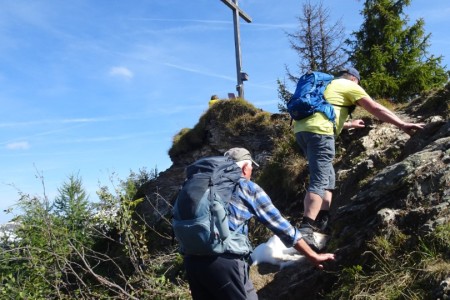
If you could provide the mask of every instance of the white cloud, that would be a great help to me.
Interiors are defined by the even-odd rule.
[[[109,72],[110,77],[111,76],[115,76],[124,78],[129,79],[133,78],[134,75],[132,71],[125,67],[112,67]]]
[[[216,74],[204,71],[197,69],[186,67],[179,65],[169,63],[165,63],[166,66],[181,70],[185,71],[199,74],[212,77],[220,78],[232,81],[236,80],[235,79],[231,77],[218,74]]]
[[[24,141],[25,142],[20,142],[10,143],[6,145],[6,148],[12,150],[25,150],[30,148],[30,146],[28,142]]]

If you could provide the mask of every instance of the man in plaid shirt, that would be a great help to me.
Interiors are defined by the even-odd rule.
[[[285,219],[273,204],[270,198],[259,185],[250,180],[252,173],[253,165],[259,166],[252,158],[248,150],[243,148],[233,148],[224,153],[238,164],[242,171],[242,176],[230,201],[228,209],[229,227],[233,231],[241,227],[244,234],[248,235],[248,227],[240,225],[248,222],[248,220],[254,217],[276,234],[287,247],[293,247],[307,258],[312,263],[319,268],[323,268],[322,263],[329,260],[334,260],[334,254],[326,253],[320,254],[311,249],[303,239],[301,233]],[[216,256],[185,256],[185,263],[186,271],[192,295],[194,300],[205,299],[227,299],[231,300],[242,299],[252,300],[259,299],[249,277],[249,266],[246,260],[248,256],[236,255],[229,253]]]

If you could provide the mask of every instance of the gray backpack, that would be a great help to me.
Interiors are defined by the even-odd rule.
[[[241,233],[244,223],[234,231],[229,230],[227,211],[228,202],[241,176],[241,169],[236,163],[227,157],[221,156],[213,156],[200,159],[187,167],[186,172],[187,178],[174,204],[172,224],[176,239],[179,243],[181,253],[188,255],[216,255],[224,253],[231,253],[241,255],[245,255],[251,252],[252,248],[246,234]]]

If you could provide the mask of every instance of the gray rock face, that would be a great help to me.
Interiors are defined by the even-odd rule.
[[[341,229],[335,233],[337,238],[342,238],[341,242],[346,252],[352,252],[373,234],[373,229],[387,229],[394,224],[402,230],[415,231],[424,231],[431,230],[437,223],[436,219],[442,222],[450,222],[450,167],[448,161],[450,153],[450,137],[445,137],[434,141],[420,151],[410,155],[400,162],[386,167],[353,196],[347,204],[339,208],[335,217],[336,227]]]

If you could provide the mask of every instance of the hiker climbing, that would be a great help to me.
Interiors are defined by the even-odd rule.
[[[308,167],[310,178],[309,186],[304,199],[304,213],[300,230],[304,238],[313,249],[320,250],[314,239],[313,231],[328,233],[330,228],[328,223],[330,206],[332,201],[332,193],[335,188],[335,174],[333,166],[333,161],[335,154],[335,136],[339,135],[343,128],[361,128],[365,126],[363,119],[347,121],[354,105],[358,105],[382,121],[391,123],[410,135],[416,130],[422,129],[425,124],[416,124],[403,121],[395,114],[380,104],[374,101],[359,84],[361,79],[358,71],[354,67],[349,67],[340,71],[338,78],[326,83],[326,87],[323,92],[324,99],[334,107],[335,120],[330,120],[329,116],[320,111],[303,118],[298,118],[294,123],[294,131],[296,140],[308,162]],[[321,93],[317,93],[307,97],[321,96]],[[310,85],[308,92],[317,88]],[[302,96],[297,93],[293,98]],[[296,91],[303,89],[298,86]],[[299,81],[299,85],[303,82]]]
[[[187,179],[175,203],[173,212],[174,218],[172,223],[176,238],[180,244],[180,250],[183,255],[187,278],[193,299],[227,299],[232,300],[259,299],[249,277],[249,265],[247,261],[252,250],[248,237],[248,221],[254,217],[277,235],[286,247],[293,247],[307,258],[313,264],[319,268],[323,268],[323,262],[335,259],[333,254],[327,253],[319,254],[312,250],[304,240],[298,229],[294,227],[283,217],[262,188],[251,180],[253,166],[258,166],[251,156],[249,150],[242,148],[232,148],[225,153],[224,157],[204,157],[186,168]],[[228,227],[223,227],[225,220]],[[222,212],[217,215],[216,210]],[[222,215],[224,208],[226,213]]]

